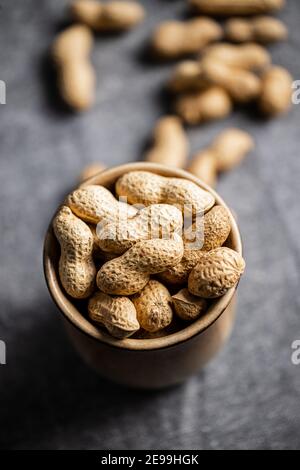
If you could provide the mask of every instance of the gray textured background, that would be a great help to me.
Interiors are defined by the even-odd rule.
[[[46,61],[47,51],[57,29],[64,21],[66,1],[58,0],[2,0],[0,15],[0,78],[8,83],[7,106],[0,106],[0,299],[0,338],[7,342],[7,366],[0,366],[0,448],[104,449],[167,448],[193,449],[300,448],[300,368],[291,364],[291,343],[300,337],[299,301],[300,244],[299,179],[300,173],[299,140],[300,105],[286,117],[267,123],[250,114],[237,111],[228,121],[190,130],[189,135],[193,151],[207,144],[223,126],[235,124],[250,130],[254,134],[257,144],[256,150],[239,168],[222,178],[218,190],[237,213],[244,240],[247,271],[240,285],[238,322],[231,340],[219,356],[201,373],[182,386],[162,392],[146,393],[125,390],[104,381],[86,368],[66,340],[55,308],[45,287],[41,261],[43,237],[49,219],[63,194],[76,183],[77,174],[85,163],[96,160],[112,165],[139,159],[156,118],[165,112],[160,91],[171,67],[150,65],[143,57],[144,43],[158,20],[184,15],[184,1],[144,0],[149,14],[144,26],[123,37],[98,39],[93,59],[99,76],[96,105],[89,113],[73,117],[60,107],[53,91],[52,75]],[[274,61],[288,67],[296,78],[300,78],[299,29],[300,6],[298,0],[288,0],[288,6],[281,15],[290,27],[290,42],[272,47]]]

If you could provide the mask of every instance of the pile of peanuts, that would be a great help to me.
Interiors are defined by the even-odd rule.
[[[226,208],[216,204],[215,197],[209,192],[187,179],[166,177],[145,171],[131,171],[123,175],[116,181],[114,193],[100,185],[83,185],[68,195],[53,219],[53,229],[61,248],[59,267],[60,281],[66,293],[74,299],[87,299],[87,309],[90,320],[106,330],[115,338],[122,339],[133,335],[137,338],[150,338],[165,335],[176,321],[184,327],[185,322],[195,320],[207,310],[212,299],[220,297],[236,285],[246,265],[240,254],[225,245],[231,231],[231,219]],[[183,230],[183,221],[186,217],[189,221],[189,230]],[[200,214],[203,224],[196,224]],[[194,246],[195,239],[201,241],[199,245]]]

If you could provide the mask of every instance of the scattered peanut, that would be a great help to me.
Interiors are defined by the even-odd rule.
[[[202,55],[202,58],[209,59],[222,62],[226,65],[239,69],[243,69],[251,71],[260,70],[266,68],[271,62],[271,57],[267,50],[263,47],[254,43],[235,45],[227,43],[218,43],[207,48]]]
[[[167,288],[159,282],[155,280],[150,280],[146,286],[144,287],[142,291],[132,297],[132,301],[136,309],[137,314],[137,318],[141,327],[145,330],[151,333],[154,333],[167,327],[171,323],[173,316],[173,312],[171,306],[171,302],[172,298]]]
[[[246,154],[254,148],[254,141],[250,134],[240,129],[230,128],[220,134],[213,142],[211,147],[216,159],[217,170],[222,172],[230,170],[239,164],[245,158]]]
[[[105,326],[111,335],[119,339],[123,339],[130,336],[139,330],[140,326],[137,317],[136,309],[130,299],[126,297],[113,297],[98,291],[89,301],[88,308],[89,316],[92,320]]]
[[[170,178],[161,176],[153,173],[142,171],[133,171],[123,175],[117,180],[116,187],[116,192],[118,196],[126,197],[130,204],[144,204],[145,206],[162,203],[174,205],[182,210],[189,211],[196,213],[206,212],[213,206],[215,201],[212,194],[202,189],[191,181],[179,178]]]
[[[180,63],[175,69],[168,83],[168,89],[174,93],[178,93],[188,91],[200,91],[205,89],[210,85],[203,77],[201,65],[199,61],[191,60],[187,60]]]
[[[209,148],[203,150],[199,152],[193,157],[191,162],[187,169],[191,173],[198,177],[204,182],[210,186],[214,188],[217,182],[217,168],[215,155],[213,151]]]
[[[280,10],[285,4],[285,0],[189,0],[190,4],[200,13],[214,16],[221,15],[219,16],[250,15],[262,14]]]
[[[122,254],[136,243],[143,240],[165,238],[175,233],[181,234],[182,230],[183,220],[182,213],[175,206],[164,204],[158,204],[149,206],[143,209],[133,218],[125,221],[119,220],[105,224],[98,232],[98,245],[104,251],[118,254]]]
[[[77,0],[71,4],[71,14],[75,20],[82,23],[96,31],[102,32],[113,31],[123,31],[131,29],[143,20],[145,16],[144,8],[138,3],[134,1],[110,1],[106,3],[95,1],[97,0]]]
[[[85,110],[93,104],[95,96],[95,73],[89,57],[93,41],[91,32],[88,28],[82,25],[75,25],[67,29],[58,35],[52,47],[52,55],[58,71],[58,87],[63,100],[72,108],[77,111]]]
[[[81,183],[94,176],[99,173],[103,171],[106,167],[105,165],[101,163],[96,162],[88,165],[84,168],[80,174],[79,179],[79,180]]]
[[[245,269],[245,263],[241,255],[229,248],[225,247],[221,247],[208,252],[203,252],[200,254],[198,262],[189,275],[188,284],[188,288],[191,294],[205,298],[216,298],[225,294],[228,290],[236,285]]]
[[[53,220],[53,228],[57,239],[61,247],[61,254],[59,262],[59,273],[61,282],[66,292],[72,297],[77,299],[81,299],[89,297],[93,293],[96,271],[92,256],[93,246],[93,236],[91,231],[85,223],[74,215],[68,207],[62,206]]]
[[[225,32],[226,38],[230,41],[241,43],[244,42],[254,41],[262,43],[270,43],[285,40],[287,39],[288,33],[287,29],[283,22],[276,18],[269,16],[259,16],[252,19],[234,18],[228,20],[225,25]]]
[[[201,258],[203,251],[208,251],[222,246],[229,236],[231,229],[230,219],[227,210],[222,206],[216,206],[204,215],[204,225],[199,227],[193,226],[192,233],[199,237],[200,242],[201,240],[201,236],[199,236],[198,230],[201,230],[201,234],[203,235],[203,243],[198,250],[197,246],[192,247],[191,244],[194,240],[185,240],[185,247],[182,259],[178,264],[160,274],[160,279],[171,284],[182,284],[186,282],[191,271],[196,265]]]
[[[113,196],[109,190],[99,185],[88,185],[75,190],[66,198],[66,204],[71,208],[72,212],[86,222],[88,222],[96,224],[103,220],[103,219],[109,221],[126,216],[130,218],[136,215],[137,211],[135,208],[123,202],[118,202]]]
[[[210,43],[219,39],[222,37],[222,29],[217,22],[209,18],[201,17],[183,22],[184,21],[168,21],[161,24],[159,26],[155,31],[152,40],[152,48],[155,54],[161,58],[170,59],[174,59],[184,55],[198,52]]]
[[[261,91],[261,80],[251,72],[243,69],[234,68],[214,59],[207,57],[202,62],[204,77],[219,87],[223,87],[233,100],[240,103],[247,103],[258,97]]]
[[[259,99],[259,107],[264,114],[271,117],[287,112],[291,106],[292,102],[292,87],[293,79],[287,70],[281,67],[276,67],[274,66],[264,73],[262,77],[262,88],[261,95]]]
[[[109,294],[124,295],[132,295],[142,290],[149,281],[151,274],[155,274],[166,270],[179,263],[183,255],[183,240],[175,233],[173,239],[165,240],[147,240],[138,242],[121,256],[105,263],[98,272],[97,277],[97,284],[99,289],[104,292]]]
[[[210,86],[209,88],[203,91],[185,93],[179,96],[175,104],[175,108],[178,115],[188,124],[192,125],[224,118],[229,115],[232,110],[232,104],[230,96],[222,87],[214,86]]]
[[[179,118],[175,116],[168,116],[160,119],[155,127],[153,140],[154,146],[145,156],[145,160],[154,163],[159,163],[180,168],[184,167],[187,159],[189,146],[186,134]]]
[[[207,307],[207,301],[198,297],[194,296],[190,294],[187,288],[185,288],[180,290],[177,294],[172,296],[173,303],[175,312],[180,319],[187,321],[191,321],[195,320],[203,313],[204,313]]]

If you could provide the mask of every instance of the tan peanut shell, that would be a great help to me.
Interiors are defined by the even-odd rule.
[[[75,20],[82,23],[96,31],[100,32],[115,31],[124,31],[132,28],[143,20],[145,16],[145,10],[138,2],[132,1],[110,1],[105,3],[94,0],[77,0],[71,4],[71,14]]]
[[[189,0],[191,6],[195,8],[196,11],[200,13],[215,16],[253,15],[259,14],[263,14],[279,10],[285,5],[285,0]]]
[[[66,204],[71,208],[72,212],[83,220],[87,222],[96,224],[103,220],[111,221],[119,217],[133,217],[138,212],[135,208],[129,205],[124,202],[120,202],[115,199],[111,192],[102,186],[98,185],[89,185],[87,186],[81,187],[72,192],[66,199]]]
[[[173,314],[171,305],[172,301],[172,298],[167,288],[159,282],[155,280],[150,280],[146,286],[144,287],[142,291],[132,297],[132,301],[136,309],[137,314],[137,318],[141,327],[145,330],[151,333],[154,333],[167,327],[172,322]]]
[[[198,91],[203,90],[209,87],[209,82],[203,78],[202,68],[200,62],[195,60],[187,60],[182,62],[176,66],[168,83],[168,90],[174,93],[179,93],[189,91]]]
[[[189,147],[188,140],[180,119],[175,116],[167,116],[160,119],[156,125],[153,138],[153,147],[145,156],[145,160],[149,162],[162,164],[175,167],[181,168],[185,166],[188,155]]]
[[[288,36],[288,32],[286,27],[282,21],[276,18],[269,16],[258,16],[252,19],[234,18],[228,20],[225,25],[225,37],[230,41],[240,43],[254,41],[265,44],[286,40]]]
[[[216,86],[211,86],[203,91],[184,93],[177,98],[175,105],[175,109],[178,115],[188,124],[193,125],[224,118],[230,114],[232,110],[232,102],[228,93],[222,87]]]
[[[137,317],[136,310],[131,300],[126,297],[113,297],[98,291],[89,301],[88,307],[88,311],[90,319],[104,326],[112,336],[119,339],[123,339],[132,335],[139,330],[140,326]]]
[[[293,80],[289,72],[282,67],[274,66],[264,73],[262,77],[262,89],[259,101],[259,107],[264,114],[271,117],[287,112],[291,106],[292,102],[292,88]]]
[[[61,95],[66,104],[75,110],[79,111],[87,109],[93,104],[95,97],[95,84],[96,80],[94,70],[89,58],[93,42],[92,34],[86,26],[80,25],[76,25],[70,27],[58,35],[52,47],[52,56],[57,68],[58,78],[58,87]]]
[[[201,151],[196,154],[192,159],[186,171],[188,171],[196,176],[204,182],[210,186],[214,188],[216,186],[217,178],[217,168],[215,155],[213,151],[209,148]]]
[[[92,163],[83,168],[83,169],[79,176],[79,182],[83,182],[99,173],[103,171],[106,167],[105,165],[101,163],[95,162],[96,163]]]
[[[102,266],[97,275],[97,284],[99,289],[105,293],[119,295],[132,295],[142,290],[149,281],[151,274],[155,274],[163,271],[179,263],[183,255],[183,241],[178,235],[174,235],[173,239],[167,240],[147,240],[138,242],[121,256],[106,263]]]
[[[221,62],[228,66],[239,69],[243,69],[251,71],[260,70],[266,68],[271,62],[271,57],[268,51],[263,46],[253,43],[235,45],[228,43],[218,43],[207,48],[202,55],[202,59],[209,59]]]
[[[132,171],[122,176],[117,180],[116,187],[116,193],[120,196],[126,197],[130,204],[144,204],[145,206],[162,203],[174,205],[182,210],[195,213],[204,212],[208,211],[214,204],[215,200],[214,196],[210,193],[204,190],[194,183],[188,180],[180,178],[170,178],[161,176],[150,172],[142,171]]]
[[[207,303],[206,299],[202,299],[191,294],[189,292],[187,288],[183,288],[176,294],[172,296],[172,299],[175,312],[179,318],[185,321],[191,321],[195,320],[205,311],[207,307]]]
[[[229,128],[220,134],[214,141],[211,147],[211,149],[215,156],[217,169],[219,171],[226,171],[230,170],[240,163],[249,151],[250,152],[254,147],[254,141],[250,134],[240,129],[234,128]]]
[[[242,69],[234,68],[214,59],[208,57],[202,60],[203,71],[205,78],[215,85],[221,87],[223,87],[233,100],[239,103],[248,103],[258,97],[261,91],[261,80],[252,72]]]
[[[93,292],[96,273],[95,265],[92,258],[93,246],[93,236],[89,227],[81,220],[74,215],[68,207],[62,206],[56,215],[53,221],[53,227],[55,235],[61,247],[61,254],[59,262],[59,272],[61,283],[67,294],[76,299],[81,299],[89,297]]]
[[[228,290],[236,285],[245,269],[245,263],[241,255],[229,248],[225,247],[222,247],[208,252],[202,252],[197,264],[190,273],[188,281],[188,290],[193,295],[205,298],[216,298],[225,294]]]
[[[183,221],[182,212],[172,205],[162,204],[154,204],[143,209],[134,217],[125,221],[116,219],[118,220],[105,224],[102,228],[98,229],[98,245],[104,251],[118,254],[122,254],[136,243],[143,240],[165,238],[170,237],[173,233],[177,233],[181,235]]]
[[[199,236],[198,229],[202,235],[199,240],[185,240],[185,247],[183,256],[180,263],[160,274],[160,279],[171,284],[182,284],[186,282],[191,271],[197,264],[202,255],[203,251],[208,251],[222,246],[229,236],[231,229],[231,225],[229,215],[227,210],[225,207],[217,205],[210,210],[204,217],[203,224],[192,228],[192,233]],[[190,244],[194,242],[194,247]],[[201,245],[198,247],[198,242]]]
[[[221,28],[217,22],[212,19],[205,17],[201,17],[185,21],[168,21],[161,23],[155,31],[152,40],[152,48],[155,54],[161,58],[172,59],[185,55],[198,52],[208,44],[221,38],[223,33]]]

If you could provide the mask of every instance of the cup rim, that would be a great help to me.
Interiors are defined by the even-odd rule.
[[[43,255],[43,264],[46,283],[53,300],[64,318],[80,331],[91,338],[113,347],[129,350],[140,351],[147,351],[167,348],[187,341],[209,328],[223,313],[231,301],[235,293],[237,285],[229,290],[225,295],[217,299],[202,316],[182,329],[166,336],[148,339],[138,339],[128,338],[120,340],[114,338],[103,330],[98,328],[85,317],[63,290],[61,286],[57,272],[57,263],[54,259],[53,251],[57,244],[52,227],[52,219],[45,236]],[[82,187],[92,184],[100,184],[106,186],[112,185],[121,175],[130,171],[149,171],[164,176],[183,178],[187,179],[213,194],[216,200],[216,204],[224,206],[228,210],[231,224],[231,245],[233,249],[242,255],[242,242],[236,221],[227,205],[217,192],[193,175],[184,170],[153,163],[143,162],[135,162],[112,167],[101,172],[82,183]]]

